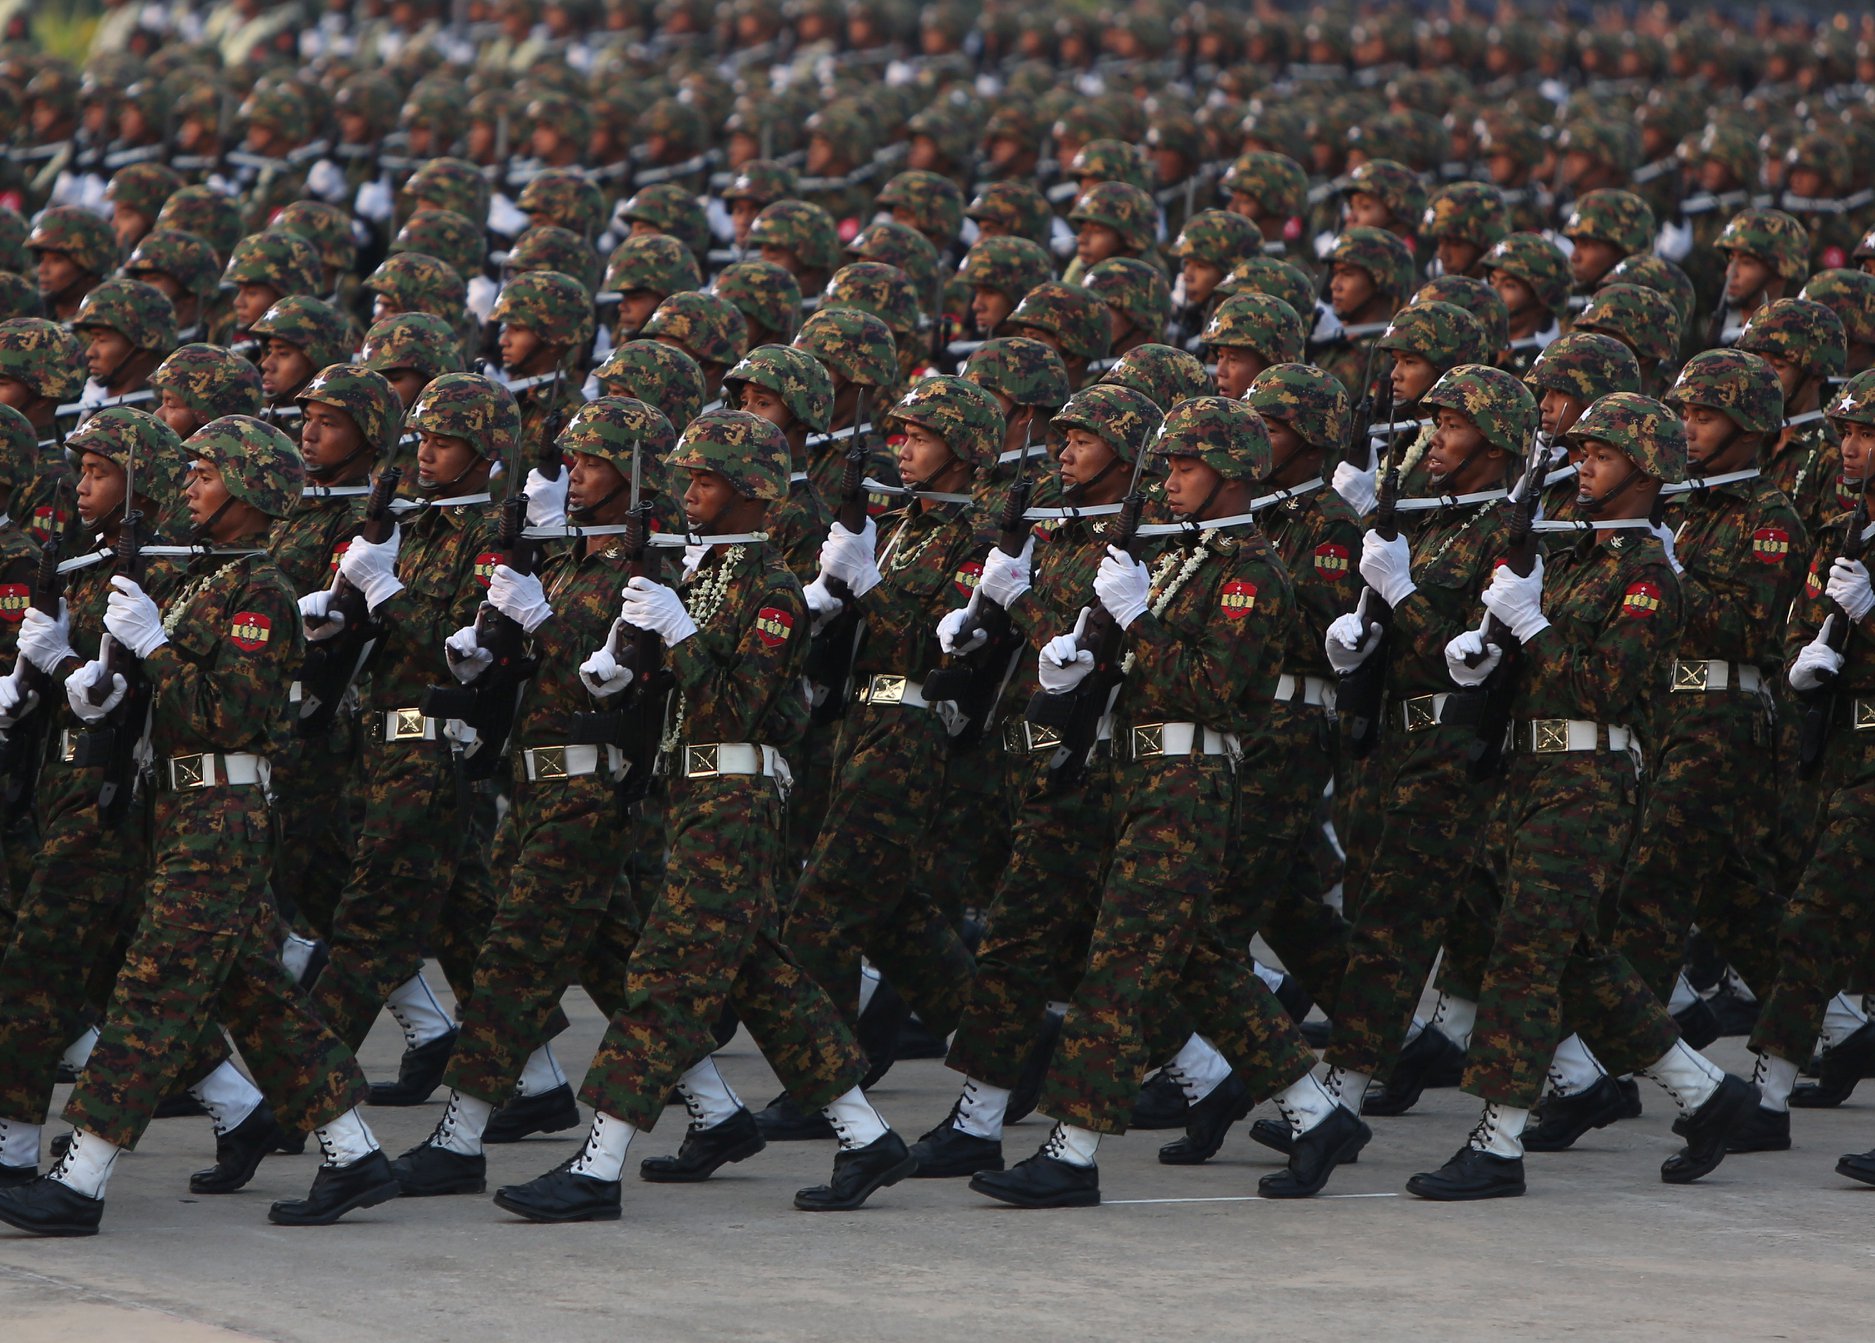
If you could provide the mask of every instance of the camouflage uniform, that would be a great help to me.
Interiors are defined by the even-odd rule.
[[[516,393],[521,416],[521,432],[518,449],[523,459],[531,463],[545,460],[551,454],[554,441],[575,410],[584,402],[576,378],[594,336],[591,294],[573,278],[553,271],[534,271],[517,277],[503,290],[490,313],[490,321],[530,331],[545,346],[558,353],[559,361],[574,369],[570,374],[546,379]]]
[[[1371,227],[1355,227],[1338,236],[1324,261],[1331,267],[1338,262],[1358,266],[1367,271],[1389,315],[1408,299],[1413,286],[1414,266],[1413,255],[1406,243],[1391,233]],[[1366,395],[1370,379],[1378,377],[1372,353],[1376,339],[1384,333],[1388,321],[1384,320],[1345,326],[1333,347],[1316,352],[1314,361],[1343,384],[1357,404]]]
[[[77,338],[60,324],[44,319],[20,318],[0,323],[0,373],[25,383],[39,397],[57,404],[76,399],[85,382],[82,348]],[[42,427],[37,459],[29,478],[15,490],[7,508],[10,515],[19,519],[36,541],[42,542],[65,525],[73,479],[55,428],[49,423]]]

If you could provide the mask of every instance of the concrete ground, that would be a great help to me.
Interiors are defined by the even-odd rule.
[[[1463,1141],[1476,1109],[1454,1091],[1431,1092],[1411,1116],[1377,1121],[1375,1142],[1312,1203],[1256,1200],[1255,1182],[1275,1161],[1238,1129],[1210,1166],[1172,1169],[1154,1161],[1164,1134],[1140,1133],[1102,1144],[1103,1208],[1049,1213],[1005,1210],[953,1182],[909,1182],[881,1192],[858,1214],[814,1216],[791,1209],[793,1190],[826,1178],[831,1143],[780,1144],[698,1188],[626,1184],[623,1222],[542,1228],[515,1221],[481,1197],[396,1201],[328,1229],[282,1230],[264,1220],[268,1201],[305,1191],[315,1158],[270,1158],[243,1194],[196,1200],[185,1183],[213,1149],[205,1119],[163,1120],[115,1173],[103,1235],[84,1241],[38,1241],[0,1233],[0,1339],[7,1343],[412,1340],[870,1340],[1396,1338],[1485,1339],[1868,1338],[1875,1330],[1875,1192],[1833,1175],[1837,1155],[1875,1145],[1875,1083],[1840,1111],[1798,1112],[1792,1152],[1730,1159],[1700,1186],[1662,1186],[1657,1164],[1674,1149],[1665,1094],[1643,1083],[1647,1117],[1592,1134],[1572,1153],[1527,1159],[1532,1191],[1524,1199],[1455,1207],[1426,1204],[1401,1193],[1411,1173],[1439,1165]],[[955,1094],[956,1075],[929,1061],[898,1064],[874,1097],[909,1140],[937,1122]],[[576,1133],[493,1150],[490,1185],[529,1179],[571,1154]],[[773,1095],[773,1077],[744,1034],[722,1056],[724,1073],[753,1106]],[[423,1108],[370,1113],[384,1146],[395,1153],[423,1138],[440,1114],[440,1100]],[[603,1024],[581,996],[559,1055],[575,1071],[588,1059]],[[385,1017],[364,1052],[372,1076],[391,1074],[401,1041]],[[681,1138],[683,1113],[673,1111],[631,1158],[672,1150]],[[1046,1132],[1036,1118],[1009,1133],[1011,1160],[1029,1154]],[[1724,1041],[1715,1054],[1739,1069],[1742,1041]]]

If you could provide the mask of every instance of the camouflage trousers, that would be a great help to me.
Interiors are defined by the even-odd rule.
[[[785,900],[791,901],[794,885],[808,858],[823,825],[831,797],[838,724],[810,723],[803,741],[788,753],[794,779],[787,801],[786,834],[783,864],[777,885]]]
[[[785,939],[800,963],[827,992],[849,1025],[857,1021],[861,955],[870,960],[935,1034],[945,1036],[955,1029],[973,972],[973,961],[951,921],[932,903],[928,889],[911,877],[924,859],[944,785],[947,738],[935,712],[902,707],[854,705],[847,721],[827,817],[795,892],[794,906],[785,924]]]
[[[329,935],[339,897],[351,872],[354,846],[350,812],[359,746],[359,725],[355,717],[340,717],[326,736],[314,741],[296,740],[293,749],[276,760],[271,784],[279,833],[272,879],[276,900],[290,924],[321,937]]]
[[[1354,760],[1347,746],[1348,738],[1344,718],[1338,733],[1339,748],[1335,758],[1335,794],[1330,813],[1344,854],[1342,914],[1350,923],[1357,918],[1366,889],[1368,868],[1378,847],[1383,815],[1384,763],[1398,733],[1383,736],[1368,757]]]
[[[1616,883],[1638,814],[1638,787],[1633,760],[1623,752],[1595,752],[1541,757],[1523,753],[1511,757],[1500,796],[1507,847],[1490,856],[1503,900],[1482,982],[1463,1089],[1489,1102],[1530,1109],[1542,1094],[1555,1045],[1571,1030],[1580,1031],[1609,1071],[1616,1075],[1636,1071],[1662,1056],[1678,1037],[1665,1008],[1631,967],[1601,936],[1598,907]]]
[[[1813,852],[1777,933],[1778,969],[1751,1039],[1752,1048],[1796,1063],[1808,1060],[1830,996],[1859,979],[1870,957],[1875,925],[1875,733],[1839,729],[1828,743],[1820,780],[1825,805]]]
[[[821,1108],[857,1084],[866,1066],[853,1035],[828,996],[792,955],[779,936],[774,875],[783,838],[782,803],[771,780],[747,776],[672,781],[667,821],[669,842],[665,884],[648,912],[626,969],[623,1001],[612,1016],[582,1087],[581,1100],[646,1132],[655,1127],[670,1089],[686,1070],[713,1050],[712,1028],[726,1004],[733,1006],[789,1094],[809,1110]]]
[[[916,878],[925,891],[925,899],[961,931],[966,910],[982,911],[988,906],[1010,855],[1011,820],[1001,743],[985,742],[947,759],[944,790]]]
[[[1255,1097],[1275,1095],[1310,1070],[1315,1057],[1266,986],[1249,967],[1246,951],[1226,944],[1212,917],[1211,896],[1227,870],[1236,785],[1224,757],[1154,758],[1114,765],[1113,798],[1117,832],[1090,946],[1088,967],[1068,1010],[1037,1108],[1056,1119],[1107,1134],[1125,1133],[1140,1080],[1149,1068],[1164,1060],[1153,1055],[1152,1028],[1166,1013],[1180,1013],[1229,1060]]]
[[[1083,789],[1056,793],[1049,790],[1047,765],[1051,750],[1006,757],[1006,773],[1027,782],[1016,811],[1008,861],[988,908],[983,937],[976,954],[976,973],[945,1062],[950,1068],[995,1086],[1012,1089],[1043,1024],[1048,1002],[1058,993],[1070,997],[1086,967],[1088,948],[1101,899],[1100,877],[1108,837],[1110,774],[1105,760],[1098,761]]]
[[[122,1148],[134,1146],[159,1102],[184,1082],[194,1046],[206,1028],[218,1022],[226,1029],[279,1120],[291,1130],[315,1130],[363,1101],[368,1088],[351,1051],[320,1019],[280,962],[273,932],[278,918],[267,884],[271,837],[266,801],[259,787],[222,787],[182,793],[162,792],[155,798],[149,884],[142,912],[90,1060],[64,1112],[72,1124]]]

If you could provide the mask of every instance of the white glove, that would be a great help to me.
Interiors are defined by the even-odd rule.
[[[361,537],[354,537],[340,557],[339,572],[365,596],[367,606],[374,610],[402,590],[404,585],[395,577],[394,568],[401,541],[401,528],[394,526],[390,538],[382,543],[372,543]]]
[[[623,691],[633,679],[632,670],[619,666],[609,643],[599,648],[580,664],[578,671],[579,679],[594,696],[602,699]]]
[[[1682,574],[1684,570],[1676,555],[1673,530],[1660,523],[1650,523],[1648,531],[1661,542],[1667,559],[1675,574]]]
[[[1107,556],[1102,560],[1095,576],[1094,587],[1096,597],[1122,629],[1127,629],[1150,605],[1151,575],[1145,566],[1117,547],[1109,546]]]
[[[876,561],[876,527],[869,518],[857,537],[836,520],[832,525],[820,555],[821,573],[844,581],[856,596],[863,595],[882,580]]]
[[[537,467],[527,474],[524,489],[527,501],[526,510],[527,525],[534,527],[561,527],[567,523],[566,506],[570,473],[563,468],[556,479],[548,480]]]
[[[1519,642],[1526,642],[1548,627],[1549,623],[1541,609],[1543,562],[1539,555],[1528,577],[1516,575],[1508,565],[1498,567],[1482,598],[1484,606],[1507,625]]]
[[[1654,249],[1657,254],[1670,261],[1681,262],[1690,254],[1694,243],[1694,236],[1690,227],[1676,222],[1669,222],[1661,226],[1657,236]]]
[[[553,614],[537,576],[520,574],[501,563],[492,572],[487,596],[490,603],[499,611],[520,625],[524,631],[531,634]]]
[[[1377,501],[1376,480],[1376,470],[1359,468],[1350,462],[1343,462],[1336,467],[1331,482],[1333,489],[1359,514],[1364,515],[1373,509]]]
[[[1085,628],[1088,616],[1088,609],[1083,607],[1073,633],[1056,636],[1043,646],[1038,661],[1038,674],[1041,687],[1046,693],[1059,694],[1072,690],[1092,671],[1094,662],[1092,652],[1078,647],[1078,638]]]
[[[0,680],[0,730],[11,730],[22,719],[34,711],[39,701],[38,694],[25,688],[22,677],[23,664],[16,663],[13,672]]]
[[[1838,556],[1832,563],[1826,585],[1827,594],[1843,611],[1852,623],[1860,623],[1875,607],[1875,590],[1871,589],[1870,573],[1864,563]]]
[[[642,577],[633,577],[622,591],[621,618],[632,627],[657,634],[667,647],[673,647],[697,632],[697,627],[675,590]]]
[[[444,646],[446,659],[451,671],[461,683],[468,684],[477,678],[493,664],[493,653],[480,646],[474,625],[460,628],[446,638]]]
[[[694,574],[713,547],[708,543],[689,543],[683,549],[683,575],[687,579]]]
[[[142,660],[169,641],[163,628],[160,610],[135,581],[119,574],[110,580],[114,590],[108,598],[103,622],[106,630],[118,642]]]
[[[321,159],[313,165],[306,178],[306,189],[320,200],[330,203],[342,203],[346,183],[343,171],[334,163],[326,159]]]
[[[803,589],[811,620],[811,632],[817,633],[844,609],[844,603],[827,590],[824,572]]]
[[[322,589],[302,596],[297,600],[308,642],[316,642],[332,638],[342,631],[345,623],[344,614],[333,606],[337,594],[331,589]],[[312,628],[311,621],[321,621],[316,631]]]
[[[1350,612],[1336,618],[1327,629],[1324,644],[1325,654],[1332,668],[1340,675],[1348,674],[1360,666],[1379,646],[1381,635],[1379,627],[1357,612]]]
[[[1315,322],[1308,341],[1318,346],[1328,344],[1341,338],[1344,332],[1344,325],[1330,306],[1318,300],[1314,308]]]
[[[964,655],[974,651],[988,641],[988,633],[979,626],[972,630],[968,639],[960,641],[960,633],[965,620],[975,614],[975,596],[966,608],[954,609],[941,618],[936,627],[938,640],[943,653],[954,656]]]
[[[1828,678],[1840,674],[1845,659],[1843,655],[1829,646],[1828,640],[1832,637],[1837,616],[1832,614],[1825,621],[1816,638],[1800,649],[1788,672],[1789,683],[1794,691],[1805,692],[1817,689]]]
[[[977,589],[986,599],[1005,609],[1031,587],[1030,575],[1033,540],[1032,534],[1018,557],[1009,556],[999,548],[992,548],[984,562],[983,570]]]
[[[1392,541],[1383,540],[1373,529],[1364,534],[1358,568],[1362,577],[1390,607],[1399,605],[1417,589],[1410,572],[1410,547],[1404,536],[1396,535]]]
[[[25,610],[18,642],[19,655],[48,675],[54,674],[63,660],[77,656],[69,641],[69,611],[62,598],[56,619],[30,606]]]
[[[85,664],[67,678],[64,684],[68,702],[73,712],[86,724],[94,724],[103,720],[123,699],[127,691],[127,685],[121,674],[109,674],[103,659],[96,659]],[[89,696],[90,689],[107,674],[111,675],[114,684],[111,692],[102,705],[92,705]]]
[[[359,189],[354,199],[353,209],[358,216],[377,222],[391,218],[394,207],[393,195],[388,183],[378,180],[365,183]]]
[[[1480,630],[1467,630],[1450,640],[1445,648],[1445,658],[1449,673],[1455,684],[1468,688],[1483,684],[1502,661],[1502,649],[1493,643],[1487,643]],[[1466,658],[1480,655],[1484,657],[1474,666],[1467,665]]]

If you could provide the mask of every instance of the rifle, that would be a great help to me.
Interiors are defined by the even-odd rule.
[[[14,819],[31,814],[53,716],[46,703],[55,686],[54,678],[26,659],[20,660],[20,685],[25,694],[38,696],[38,706],[0,737],[0,775],[4,775],[4,814]],[[58,616],[65,580],[58,567],[65,542],[75,538],[81,524],[75,506],[63,530],[51,530],[41,552],[33,587],[32,606],[54,620]]]
[[[305,618],[309,641],[301,674],[302,696],[297,731],[301,737],[314,738],[327,732],[347,690],[368,664],[382,631],[382,623],[372,614],[361,591],[340,573],[334,577],[330,610],[343,621],[338,630],[321,638],[319,632],[335,621],[333,616]],[[390,507],[403,474],[398,467],[383,468],[370,492],[356,538],[378,545],[389,539],[395,525]]]
[[[853,668],[865,630],[855,598],[844,582],[831,576],[825,580],[826,589],[845,605],[812,638],[804,674],[811,685],[824,692],[812,707],[812,721],[823,725],[843,718],[848,700]],[[861,393],[845,458],[837,516],[841,526],[856,536],[864,531],[867,515],[864,481],[869,450],[865,437],[858,429],[867,423],[870,390]]]
[[[1389,657],[1386,639],[1393,611],[1370,586],[1362,591],[1357,610],[1364,624],[1378,624],[1380,644],[1358,667],[1339,676],[1336,712],[1349,723],[1349,748],[1352,758],[1363,759],[1370,755],[1379,737]],[[1397,537],[1396,508],[1399,480],[1398,435],[1387,434],[1372,528],[1383,540],[1392,541]],[[1380,422],[1392,424],[1394,398],[1390,378],[1384,384],[1375,410]],[[1365,431],[1357,424],[1356,433]]]
[[[1110,709],[1124,676],[1123,629],[1097,601],[1089,610],[1077,640],[1079,647],[1093,654],[1094,667],[1073,689],[1062,693],[1039,691],[1031,699],[1025,715],[1029,722],[1055,731],[1059,742],[1048,764],[1048,787],[1056,793],[1078,788],[1084,780],[1098,736],[1100,722]],[[1135,459],[1132,479],[1109,539],[1110,545],[1132,556],[1144,501],[1143,470],[1149,451],[1142,446]]]
[[[129,812],[149,728],[152,688],[138,658],[105,633],[101,647],[104,675],[88,691],[89,702],[100,707],[109,699],[116,675],[124,676],[127,690],[118,705],[100,722],[83,732],[76,745],[74,761],[81,767],[103,767],[103,775],[97,799],[102,826],[116,830]],[[142,586],[147,565],[143,553],[143,515],[135,506],[134,443],[125,464],[125,509],[115,546],[115,572]]]
[[[1797,693],[1804,710],[1799,729],[1798,775],[1805,780],[1813,778],[1820,769],[1838,707],[1837,673],[1818,671],[1819,681],[1813,689]],[[1862,489],[1859,493],[1855,509],[1851,512],[1841,554],[1845,560],[1860,561],[1869,547],[1865,534],[1870,519],[1866,470]],[[1826,643],[1836,652],[1843,653],[1849,641],[1852,625],[1845,613],[1838,610],[1831,618]]]

